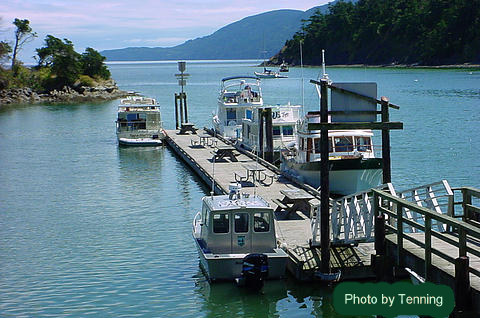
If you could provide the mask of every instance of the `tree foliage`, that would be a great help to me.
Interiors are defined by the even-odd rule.
[[[81,73],[81,55],[74,50],[73,43],[67,39],[62,40],[48,34],[45,40],[45,46],[36,50],[38,57],[38,68],[46,67],[50,69],[53,76],[50,84],[57,87],[72,86],[78,78]]]
[[[15,66],[17,62],[17,55],[20,50],[24,44],[32,40],[38,35],[30,28],[30,23],[28,19],[21,20],[17,18],[12,22],[16,28],[14,36],[14,45],[13,49],[11,69],[16,73]]]
[[[303,42],[304,60],[306,64],[317,65],[321,63],[321,49],[325,49],[328,63],[333,64],[413,64],[430,65],[472,63],[480,63],[480,0],[360,0],[355,3],[341,1],[329,6],[329,13],[323,14],[318,12],[305,21],[302,29],[288,42],[277,58],[293,64],[299,64],[299,44]]]
[[[12,49],[10,45],[5,41],[0,41],[0,66],[1,68],[1,64],[7,60],[8,60],[9,56],[9,55],[12,51]]]
[[[97,51],[92,48],[88,47],[82,55],[81,58],[82,74],[87,75],[91,77],[97,77],[105,79],[109,79],[111,75],[108,69],[104,64],[104,62],[107,59]]]

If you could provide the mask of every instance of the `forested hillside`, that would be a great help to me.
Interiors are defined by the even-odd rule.
[[[325,49],[328,64],[364,64],[371,65],[394,64],[442,65],[446,64],[480,63],[480,0],[360,0],[356,3],[340,1],[332,5],[327,13],[318,12],[305,21],[301,31],[297,32],[292,39],[287,41],[285,47],[273,60],[279,62],[283,60],[291,64],[300,64],[299,44],[303,40],[303,56],[304,64],[317,65],[321,64],[321,49]]]

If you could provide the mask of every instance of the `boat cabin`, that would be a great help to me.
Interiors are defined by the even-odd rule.
[[[259,146],[259,116],[258,109],[271,108],[272,116],[272,134],[274,151],[279,151],[286,148],[287,145],[295,143],[296,133],[296,124],[300,117],[301,105],[278,105],[276,106],[265,106],[253,109],[247,109],[245,118],[242,124],[242,145],[249,150]]]
[[[238,193],[222,196],[209,196],[203,198],[203,205],[200,217],[201,233],[199,238],[199,242],[205,253],[224,254],[272,253],[276,246],[276,241],[273,214],[273,210],[265,200],[257,196],[250,196]]]
[[[373,134],[372,130],[330,130],[328,134],[329,152],[329,157],[354,156],[361,156],[364,158],[374,158],[375,156],[372,140]],[[304,120],[299,127],[297,145],[299,154],[301,161],[307,162],[320,160],[321,154],[320,130],[314,131],[308,130],[308,123],[320,123],[320,115],[315,112],[311,112],[306,115]]]
[[[131,131],[142,130],[155,130],[161,128],[161,121],[160,106],[156,104],[154,100],[150,103],[140,104],[141,103],[135,104],[121,103],[118,108],[117,123],[117,132]]]

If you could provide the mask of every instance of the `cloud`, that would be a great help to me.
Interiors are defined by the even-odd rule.
[[[286,8],[305,10],[324,2],[328,0],[262,0],[244,0],[240,3],[231,1],[209,0],[200,1],[196,0],[146,0],[135,2],[128,0],[88,0],[76,1],[54,0],[1,0],[0,5],[0,15],[3,21],[3,28],[8,27],[11,36],[13,29],[11,23],[15,18],[28,19],[34,31],[39,34],[39,38],[34,41],[30,46],[41,47],[47,33],[60,38],[67,38],[73,42],[78,50],[89,46],[100,50],[125,46],[172,46],[180,44],[189,39],[205,36],[226,25],[252,15],[277,9]]]

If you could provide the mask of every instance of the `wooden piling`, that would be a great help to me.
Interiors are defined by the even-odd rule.
[[[466,256],[462,256],[455,259],[455,292],[454,290],[456,307],[455,308],[456,311],[462,311],[467,310],[469,305],[470,291],[469,263],[469,258]]]
[[[257,155],[262,158],[263,158],[264,146],[264,128],[263,111],[262,109],[258,109],[258,144]]]
[[[391,168],[390,145],[390,134],[389,129],[383,127],[382,132],[382,147],[383,169],[383,183],[386,184],[391,182]],[[389,101],[387,97],[383,96],[381,98],[381,115],[382,123],[386,123],[389,122]]]
[[[181,94],[183,101],[184,108],[185,122],[189,122],[188,119],[188,112],[187,103],[186,94],[187,93],[183,92]]]
[[[178,104],[178,96],[175,92],[175,124],[176,129],[179,129],[180,126],[179,121]]]
[[[272,109],[267,107],[263,113],[265,121],[265,143],[266,141],[265,150],[265,160],[271,163],[273,163],[273,132],[272,113]]]
[[[328,132],[328,128],[324,126],[321,130],[321,138],[320,142],[321,148],[321,196],[320,194],[321,202],[321,207],[320,211],[321,215],[321,271],[324,273],[330,273],[330,230],[329,191],[329,153]],[[320,114],[322,123],[328,123],[328,81],[322,78],[321,83],[321,103]]]

